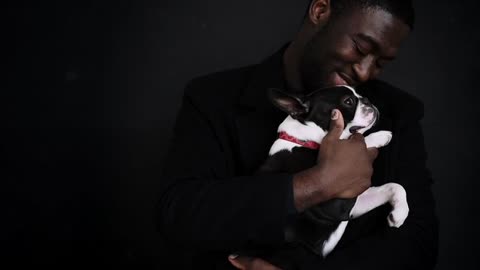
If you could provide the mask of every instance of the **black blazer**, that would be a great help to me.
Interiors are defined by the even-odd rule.
[[[287,221],[295,211],[293,205],[292,174],[252,175],[268,156],[268,152],[277,135],[275,130],[286,115],[271,104],[267,99],[266,90],[271,87],[284,88],[282,49],[260,64],[221,72],[194,79],[187,84],[164,169],[164,181],[168,181],[168,187],[161,193],[158,206],[158,227],[172,251],[182,258],[176,269],[192,267],[198,269],[233,269],[226,260],[229,253],[254,246],[275,247],[285,242],[284,231]],[[380,81],[372,81],[357,89],[361,94],[369,98],[381,111],[380,121],[370,132],[382,129],[393,131],[393,139],[387,147],[381,148],[374,164],[373,185],[380,185],[387,182],[397,182],[405,187],[410,208],[409,217],[401,228],[388,228],[386,220],[388,209],[383,207],[350,222],[341,241],[334,251],[324,261],[313,255],[305,261],[304,269],[433,269],[437,254],[437,219],[434,212],[434,201],[431,189],[432,180],[426,166],[426,154],[420,121],[423,116],[423,104],[416,98],[405,92]]]

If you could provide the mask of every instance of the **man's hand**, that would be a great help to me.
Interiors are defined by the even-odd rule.
[[[230,255],[228,259],[232,265],[238,269],[245,270],[281,270],[281,269],[273,265],[262,259],[244,256]]]
[[[324,138],[321,145],[316,166],[295,174],[293,179],[295,205],[298,211],[302,211],[316,204],[335,198],[352,198],[357,196],[367,189],[371,184],[371,178],[373,171],[372,164],[378,154],[378,150],[374,148],[367,149],[363,135],[357,133],[352,135],[349,139],[343,140],[339,139],[344,129],[344,120],[340,111],[335,109],[332,113],[332,119],[329,132]]]

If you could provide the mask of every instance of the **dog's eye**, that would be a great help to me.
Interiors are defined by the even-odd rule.
[[[345,99],[343,103],[347,106],[350,107],[354,106],[355,101],[354,101],[352,97],[349,97]]]

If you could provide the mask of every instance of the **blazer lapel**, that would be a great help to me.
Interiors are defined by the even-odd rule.
[[[271,146],[277,137],[277,130],[278,126],[285,118],[287,114],[278,109],[268,100],[267,91],[270,88],[284,88],[283,66],[283,53],[286,46],[260,64],[255,67],[248,85],[239,100],[235,115],[236,135],[238,147],[238,156],[241,165],[240,172],[247,174],[253,173],[267,159],[269,150]]]

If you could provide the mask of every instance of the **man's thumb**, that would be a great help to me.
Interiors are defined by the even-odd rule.
[[[250,257],[235,255],[237,254],[232,254],[228,256],[228,258],[229,262],[236,268],[241,270],[248,269],[249,269],[250,264],[252,259]]]
[[[344,121],[343,116],[339,110],[337,109],[333,109],[335,110],[332,110],[330,125],[329,131],[327,135],[327,136],[332,137],[336,139],[339,139],[344,129]]]

